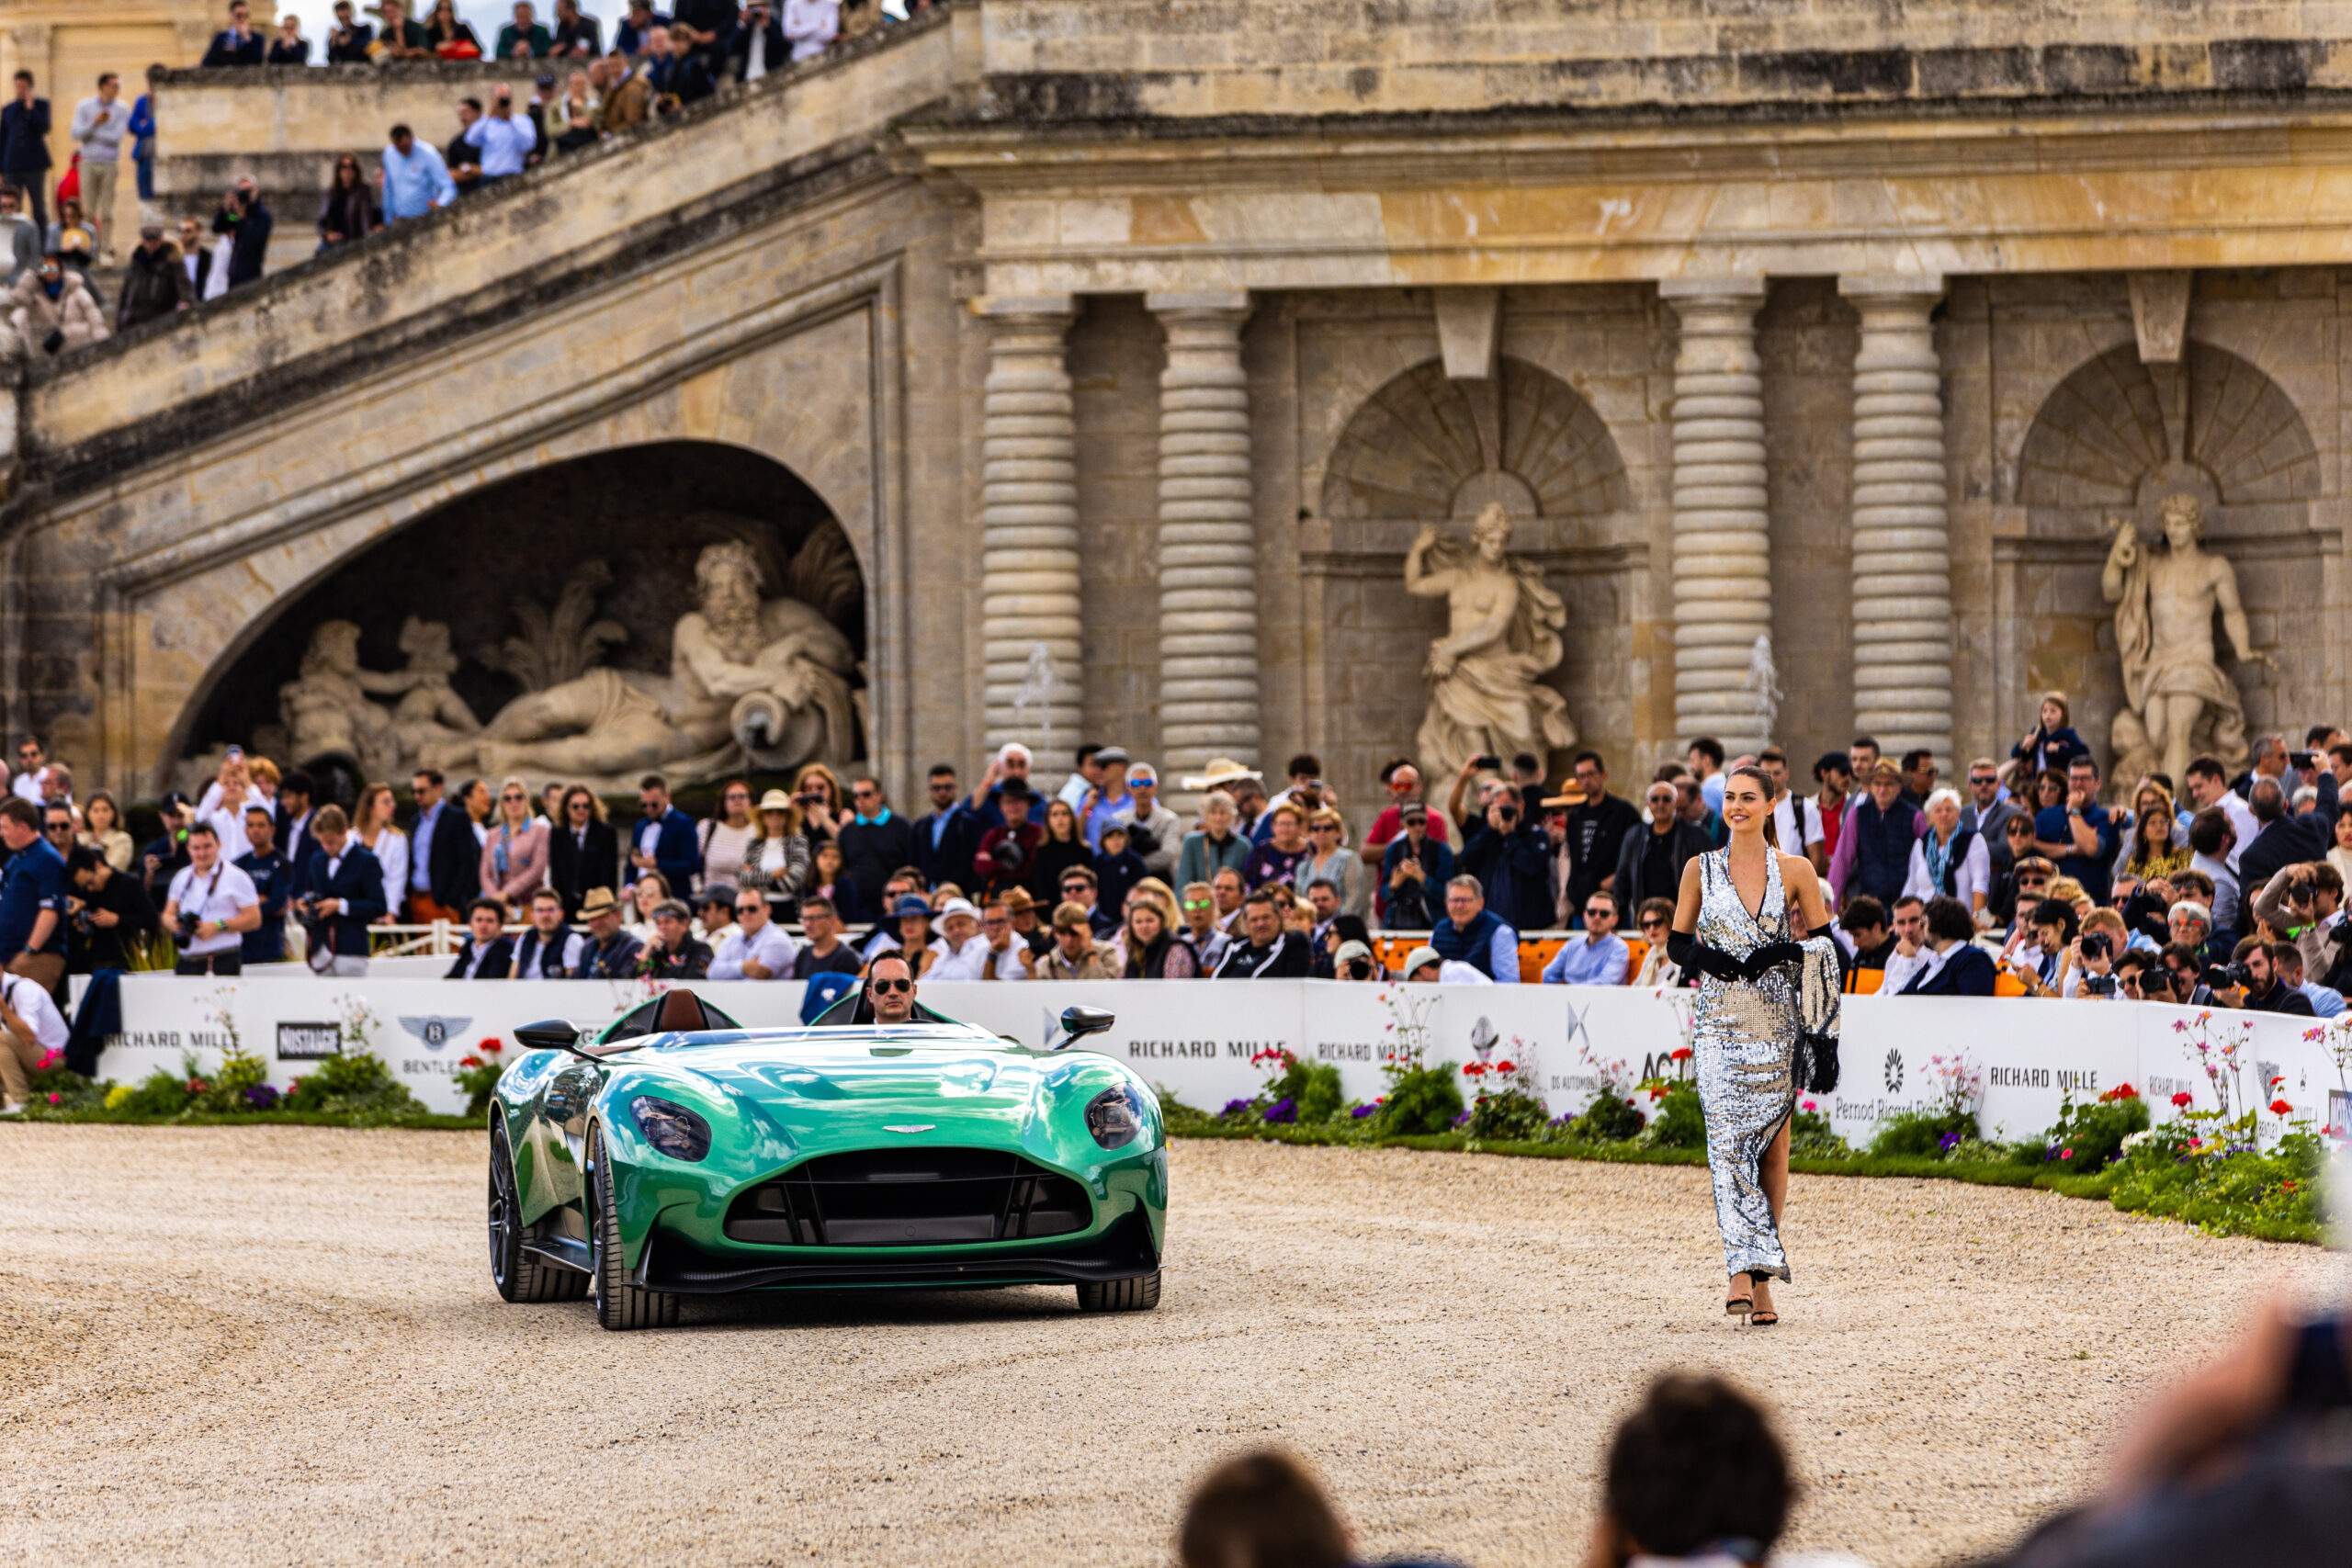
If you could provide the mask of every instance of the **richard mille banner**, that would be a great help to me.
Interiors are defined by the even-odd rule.
[[[1117,1024],[1084,1045],[1122,1058],[1183,1101],[1210,1111],[1257,1092],[1269,1075],[1261,1055],[1281,1049],[1337,1066],[1350,1099],[1371,1100],[1385,1091],[1384,1064],[1401,1053],[1431,1064],[1508,1063],[1529,1073],[1555,1116],[1579,1111],[1608,1084],[1629,1095],[1642,1079],[1683,1075],[1691,1023],[1690,993],[1583,987],[1447,987],[1304,982],[1135,982],[940,984],[922,987],[930,1007],[1038,1049],[1059,1038],[1059,1010],[1079,1004],[1112,1010]],[[1973,1098],[1987,1136],[2027,1138],[2052,1123],[2069,1093],[2080,1101],[2130,1082],[2160,1121],[2176,1114],[2175,1095],[2211,1109],[2225,1089],[2238,1110],[2286,1103],[2290,1111],[2262,1116],[2266,1137],[2305,1116],[2340,1127],[2352,1121],[2352,1032],[2301,1020],[2117,1001],[1846,998],[1838,1090],[1807,1100],[1858,1145],[1886,1114]],[[192,1059],[208,1071],[232,1043],[267,1061],[279,1086],[338,1052],[372,1051],[433,1111],[463,1111],[453,1079],[464,1059],[493,1039],[512,1056],[516,1026],[555,1016],[599,1025],[651,994],[644,982],[455,982],[420,977],[248,976],[229,980],[138,975],[122,984],[123,1029],[100,1056],[100,1077],[128,1083]],[[797,983],[712,982],[693,988],[747,1027],[797,1027],[804,987]]]

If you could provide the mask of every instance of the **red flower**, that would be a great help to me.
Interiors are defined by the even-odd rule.
[[[2074,1152],[2071,1148],[2063,1151],[2060,1156],[2062,1160],[2069,1160],[2073,1157]]]
[[[2293,1108],[2290,1103],[2281,1099],[2272,1101],[2268,1109],[2275,1114],[2283,1116],[2291,1112]]]
[[[478,1048],[482,1054],[495,1055],[501,1053],[503,1047],[496,1037],[488,1037],[481,1041]]]
[[[187,1084],[187,1091],[191,1094],[199,1094],[205,1092],[208,1087],[204,1081],[199,1078],[191,1078]]]
[[[1693,1054],[1691,1048],[1686,1046],[1677,1049],[1669,1054],[1669,1060],[1681,1061],[1690,1059]]]
[[[2288,1179],[2281,1181],[2280,1186],[2281,1190],[2292,1192],[2297,1190],[2297,1182],[2291,1179]]]
[[[2193,1103],[2193,1096],[2185,1090],[2175,1094],[2172,1098],[2172,1103],[2177,1107],[2186,1107]]]
[[[1508,1060],[1496,1064],[1495,1070],[1507,1074],[1517,1071],[1514,1064]]]
[[[469,1055],[460,1059],[459,1066],[466,1068],[479,1067],[484,1065],[482,1059],[478,1055]]]
[[[2283,1075],[2272,1077],[2269,1080],[2269,1086],[2274,1088],[2283,1083],[2284,1079]]]
[[[62,1094],[56,1093],[51,1093],[47,1096],[48,1103],[53,1106],[62,1104]]]

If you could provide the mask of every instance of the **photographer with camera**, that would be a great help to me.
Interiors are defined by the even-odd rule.
[[[2260,887],[2254,899],[2255,919],[2291,942],[2300,951],[2305,971],[2313,976],[2329,976],[2341,950],[2332,937],[2342,922],[2343,876],[2336,867],[2321,859],[2283,867]]]
[[[386,911],[381,866],[373,853],[351,839],[347,818],[339,806],[320,807],[311,826],[318,846],[298,876],[293,907],[308,938],[307,962],[316,974],[356,976],[366,974],[369,949],[368,925]]]
[[[174,969],[178,976],[236,976],[242,972],[242,935],[258,929],[263,919],[259,895],[250,878],[223,857],[217,827],[199,820],[187,828],[185,842],[189,863],[172,878],[161,921],[180,952]]]
[[[70,923],[68,973],[89,974],[107,968],[130,969],[132,945],[157,928],[156,909],[135,878],[117,870],[96,845],[77,845],[67,858],[67,877],[74,890],[68,900]]]
[[[2239,942],[2233,964],[2210,967],[2204,977],[2220,1005],[2243,1010],[2313,1018],[2317,1013],[2309,998],[2280,978],[2278,954],[2295,953],[2289,943],[2267,944],[2251,936]]]
[[[2059,993],[2065,998],[2113,998],[2120,994],[2114,963],[2128,942],[2120,917],[2112,908],[2099,908],[2085,918],[2080,936],[2070,945]]]

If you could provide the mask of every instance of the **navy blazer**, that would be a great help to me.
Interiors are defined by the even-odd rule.
[[[1973,942],[1965,942],[1952,952],[1940,968],[1931,976],[1915,977],[1901,994],[1987,997],[1995,994],[1996,969],[1991,956]]]
[[[481,964],[470,979],[492,980],[508,978],[512,964],[514,940],[503,934],[492,941],[485,951]],[[469,978],[465,971],[471,953],[471,939],[469,935],[459,945],[450,969],[445,974],[445,979],[458,980]]]
[[[702,863],[694,820],[673,805],[661,819],[654,854],[656,868],[662,874],[673,897],[683,899],[689,897]],[[625,886],[633,886],[640,874],[630,856],[638,851],[644,820],[642,816],[629,827],[621,846],[623,862],[627,864]]]
[[[346,840],[345,852],[330,876],[328,856],[323,847],[312,850],[298,884],[297,897],[342,899],[343,905],[337,913],[328,918],[334,953],[340,956],[367,956],[369,951],[368,924],[387,912],[381,866],[376,856],[355,840]]]

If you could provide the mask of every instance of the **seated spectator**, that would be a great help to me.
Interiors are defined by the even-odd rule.
[[[694,912],[695,934],[717,953],[725,940],[741,929],[735,918],[739,889],[725,881],[707,883],[689,903]]]
[[[1286,886],[1252,889],[1243,899],[1240,933],[1226,945],[1210,975],[1216,979],[1306,978],[1312,968],[1312,956],[1306,938],[1284,928],[1284,904],[1290,900]]]
[[[2137,950],[2131,950],[2116,958],[2115,968],[2119,996],[2126,999],[2167,1002],[2175,1001],[2172,973],[2158,955]]]
[[[1181,1568],[1345,1568],[1355,1562],[1350,1534],[1313,1477],[1298,1461],[1279,1450],[1261,1450],[1224,1461],[1203,1477],[1193,1490],[1179,1529],[1178,1558]]]
[[[1180,885],[1198,881],[1213,882],[1217,871],[1227,868],[1245,873],[1253,846],[1239,830],[1237,802],[1229,791],[1213,790],[1203,799],[1200,829],[1184,835],[1179,855],[1176,876]]]
[[[2278,982],[2286,988],[2300,992],[2311,1004],[2314,1014],[2321,1019],[2333,1019],[2346,1011],[2346,999],[2340,992],[2310,978],[2301,952],[2291,942],[2268,944]]]
[[[2344,888],[2340,873],[2328,861],[2317,860],[2280,868],[2256,894],[2254,908],[2256,920],[2300,948],[2305,970],[2315,975],[2324,975],[2335,962],[2328,933],[2339,920]]]
[[[64,1051],[71,1033],[53,998],[40,982],[25,976],[0,972],[0,1115],[13,1116],[26,1110],[31,1093],[28,1076],[50,1053]]]
[[[115,319],[116,331],[123,331],[191,307],[195,302],[194,291],[183,267],[179,249],[167,239],[161,223],[144,223],[141,230],[141,242],[127,256]]]
[[[656,114],[672,115],[716,93],[716,83],[705,57],[694,47],[692,29],[675,22],[666,33],[655,33],[649,38],[649,80],[654,95],[653,105]]]
[[[602,54],[600,27],[597,19],[582,12],[578,0],[555,0],[553,10],[555,21],[551,35],[551,52],[554,56],[592,60]]]
[[[104,341],[112,334],[99,305],[80,272],[65,267],[54,254],[42,260],[36,270],[20,278],[12,291],[11,322],[28,356],[51,358],[71,350]]]
[[[623,926],[624,907],[609,886],[592,886],[581,900],[580,916],[587,929],[588,945],[575,971],[575,978],[628,979],[637,975],[643,944]]]
[[[1004,917],[1001,905],[990,906],[1000,919],[993,946],[990,936],[983,935],[981,912],[967,899],[958,896],[944,900],[936,912],[941,932],[938,945],[942,949],[928,976],[934,981],[974,981],[990,978],[991,962],[1001,954],[1011,956],[1015,944],[1011,941],[1009,918]],[[1011,966],[1019,967],[1017,957],[1012,957]]]
[[[864,945],[864,954],[868,964],[886,953],[898,953],[907,956],[920,980],[945,953],[944,944],[932,934],[933,911],[926,898],[911,891],[899,894],[890,907],[890,913]]]
[[[572,977],[582,970],[592,940],[566,924],[564,897],[553,886],[541,886],[532,896],[529,907],[530,927],[514,942],[510,974],[516,979],[556,979]]]
[[[47,227],[44,253],[57,257],[69,271],[79,273],[85,280],[97,253],[97,235],[95,227],[88,221],[79,199],[65,197],[59,201],[59,217]]]
[[[1289,883],[1299,863],[1306,859],[1311,848],[1306,830],[1306,809],[1288,801],[1272,807],[1267,814],[1269,829],[1267,840],[1254,846],[1244,865],[1244,877],[1253,888],[1275,883]]]
[[[1714,1376],[1670,1372],[1653,1381],[1639,1407],[1619,1424],[1606,1454],[1601,1506],[1586,1562],[1611,1564],[1684,1559],[1718,1563],[1758,1564],[1770,1558],[1789,1520],[1797,1490],[1781,1441],[1759,1408],[1732,1385]]]
[[[2057,996],[2065,970],[2068,952],[2080,928],[2074,907],[2054,896],[2037,904],[2009,939],[2001,954],[2001,964],[2035,996]]]
[[[553,39],[549,29],[536,20],[535,9],[529,0],[518,0],[513,8],[513,22],[501,28],[496,39],[495,55],[498,60],[533,60],[547,57],[553,50]]]
[[[345,153],[337,157],[330,186],[323,197],[317,226],[320,237],[319,252],[361,238],[383,227],[383,216],[362,175],[356,155]]]
[[[468,908],[468,938],[459,947],[445,980],[499,980],[510,976],[514,943],[502,932],[505,911],[497,899],[486,897],[474,899]]]
[[[1884,905],[1867,896],[1859,896],[1847,901],[1836,932],[1850,961],[1851,969],[1883,971],[1897,946]]]
[[[1118,979],[1119,976],[1104,951],[1096,946],[1087,908],[1074,902],[1064,902],[1055,909],[1052,920],[1053,945],[1042,955],[1035,957],[1030,967],[1035,978],[1045,980]]]
[[[1445,885],[1444,904],[1446,918],[1431,928],[1430,945],[1442,958],[1466,964],[1495,983],[1518,983],[1521,980],[1517,931],[1493,911],[1486,908],[1482,887],[1476,877],[1457,874]]]
[[[645,942],[638,956],[637,972],[640,977],[660,980],[685,980],[706,978],[713,956],[708,946],[693,934],[691,912],[684,903],[665,897],[656,904],[651,914],[652,939]]]
[[[1096,903],[1099,908],[1109,913],[1125,908],[1129,892],[1149,874],[1141,856],[1129,847],[1130,830],[1125,822],[1115,821],[1105,824],[1102,831],[1100,852],[1095,855],[1092,868],[1098,890]]]
[[[289,13],[281,17],[279,33],[269,44],[265,63],[275,66],[306,66],[310,61],[311,42],[300,35],[300,17]]]
[[[634,57],[646,51],[650,35],[658,30],[665,33],[672,22],[672,17],[656,12],[650,0],[629,0],[625,17],[616,28],[614,40],[614,51],[622,56]]]
[[[436,53],[424,28],[410,17],[405,0],[383,0],[378,10],[381,25],[368,49],[369,59],[377,62],[433,59]]]
[[[1435,830],[1434,822],[1420,801],[1408,801],[1399,811],[1400,834],[1389,842],[1384,853],[1380,880],[1385,902],[1385,930],[1430,931],[1443,919],[1446,907],[1444,889],[1454,876],[1453,852]]]
[[[1683,973],[1668,953],[1668,940],[1676,906],[1673,899],[1658,897],[1644,900],[1636,911],[1640,934],[1647,944],[1643,964],[1633,982],[1635,987],[1678,988],[1683,984]]]
[[[794,977],[798,959],[798,946],[773,919],[765,897],[754,890],[737,893],[733,905],[737,928],[722,941],[707,972],[713,980],[736,979],[766,980]]]
[[[779,6],[764,0],[752,0],[724,45],[728,73],[741,85],[758,81],[790,63],[792,45],[784,34]]]
[[[355,22],[355,10],[352,0],[337,0],[333,8],[334,23],[327,34],[325,62],[328,65],[366,63],[369,58],[368,47],[374,38],[371,25]]]
[[[1424,945],[1414,949],[1406,956],[1401,977],[1408,983],[1490,985],[1495,983],[1488,974],[1466,962],[1443,958],[1433,946]]]
[[[1630,948],[1616,931],[1620,914],[1614,895],[1601,888],[1589,895],[1582,911],[1586,933],[1580,938],[1571,937],[1543,970],[1542,983],[1614,986],[1625,983],[1631,968]]]
[[[843,923],[835,905],[828,898],[813,896],[804,897],[799,908],[805,939],[796,958],[792,977],[803,981],[822,974],[860,975],[865,962],[854,948],[842,940]]]
[[[1987,908],[1992,877],[1989,847],[1979,833],[1961,827],[1962,803],[1955,790],[1933,789],[1925,799],[1926,828],[1912,846],[1904,895],[1928,899],[1939,896],[1957,897],[1974,918]]]
[[[1899,961],[1905,968],[1899,985],[1895,964],[1890,964],[1883,994],[1987,997],[1994,995],[1996,974],[1991,956],[1974,944],[1975,924],[1973,913],[1954,897],[1939,895],[1928,900],[1923,910],[1924,937],[1915,953]]]
[[[204,67],[214,68],[262,65],[266,61],[266,40],[252,25],[250,8],[244,0],[232,0],[228,8],[229,26],[213,37],[201,63]]]
[[[1031,977],[1032,947],[1016,928],[1012,911],[1004,901],[991,901],[982,912],[979,922],[980,941],[987,950],[979,961],[979,979],[1015,981]]]

